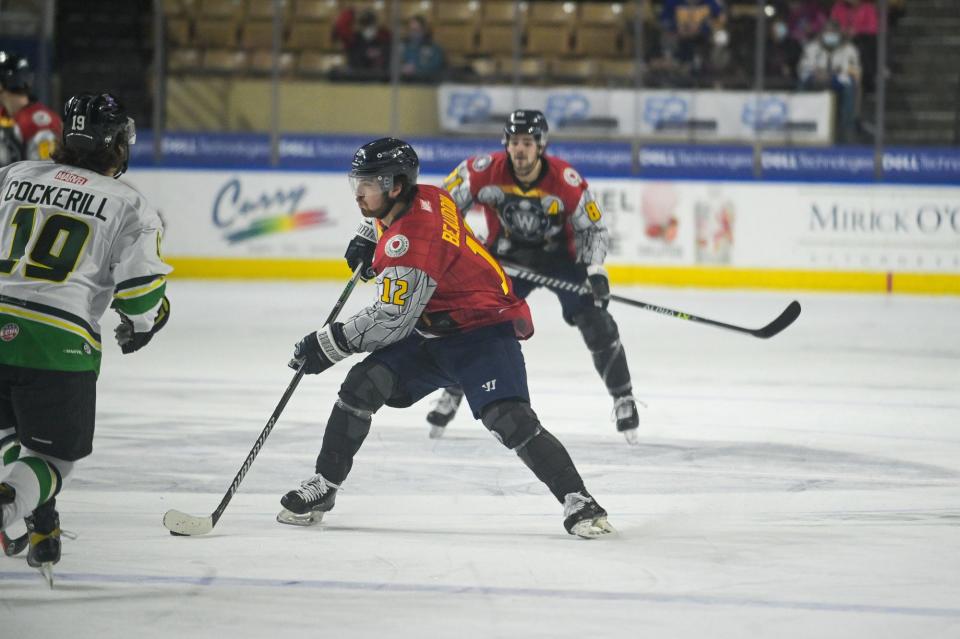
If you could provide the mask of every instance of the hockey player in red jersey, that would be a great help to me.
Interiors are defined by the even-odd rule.
[[[612,532],[605,510],[591,497],[564,446],[542,426],[530,406],[525,367],[518,340],[531,336],[533,329],[527,304],[516,295],[500,265],[472,234],[447,191],[418,183],[419,161],[411,145],[393,138],[380,138],[361,147],[355,154],[349,180],[365,221],[347,254],[360,250],[373,260],[351,259],[353,269],[362,262],[366,278],[377,278],[377,301],[345,321],[327,325],[305,336],[296,346],[291,366],[316,375],[354,353],[370,353],[348,372],[326,426],[314,476],[282,497],[278,522],[297,525],[315,524],[333,507],[337,490],[350,472],[354,459],[369,431],[373,414],[382,406],[407,407],[439,388],[455,385],[462,387],[473,414],[507,447],[514,450],[564,507],[564,528],[572,535],[591,538]]]
[[[23,160],[49,160],[62,132],[62,122],[58,114],[36,100],[32,95],[33,73],[26,58],[0,51],[0,166]]]
[[[610,238],[599,205],[591,193],[586,180],[567,162],[546,154],[548,124],[542,113],[534,110],[518,110],[511,114],[504,127],[504,152],[471,157],[463,162],[446,178],[444,185],[464,213],[476,205],[484,211],[488,228],[486,244],[497,258],[546,275],[587,284],[593,293],[587,296],[556,290],[565,322],[578,328],[593,358],[595,366],[613,399],[617,430],[623,432],[629,443],[636,443],[639,420],[626,358],[616,323],[607,309],[610,292],[607,274],[603,266]],[[439,437],[456,412],[463,395],[456,387],[446,390],[428,416],[432,437]],[[539,285],[519,280],[515,283],[517,295],[524,298]]]

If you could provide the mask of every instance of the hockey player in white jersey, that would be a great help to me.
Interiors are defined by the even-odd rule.
[[[165,276],[172,270],[159,256],[162,226],[158,215],[137,191],[117,179],[127,168],[130,146],[135,140],[134,122],[111,94],[84,94],[70,98],[65,105],[63,139],[51,161],[24,161],[0,169],[0,451],[5,473],[0,488],[0,531],[25,518],[29,535],[28,564],[40,568],[52,585],[51,566],[60,559],[60,526],[55,500],[76,461],[91,454],[94,428],[96,381],[101,361],[100,319],[109,305],[121,315],[116,337],[124,354],[144,347],[169,318],[169,303],[165,295]],[[4,538],[7,553],[22,550],[25,540]]]

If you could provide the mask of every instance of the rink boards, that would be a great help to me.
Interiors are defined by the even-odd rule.
[[[589,180],[611,232],[612,244],[607,261],[614,283],[752,288],[960,294],[960,188],[947,185],[845,184],[795,182],[598,178]],[[159,210],[165,222],[164,253],[180,277],[265,278],[338,278],[348,274],[341,256],[360,218],[343,174],[330,172],[138,168],[125,177]],[[481,236],[485,230],[482,217],[471,213],[467,219]],[[424,175],[424,181],[439,184],[442,175]]]

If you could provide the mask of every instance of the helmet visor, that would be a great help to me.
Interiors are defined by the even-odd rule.
[[[351,174],[348,177],[352,193],[357,197],[362,197],[391,191],[393,181],[391,176],[359,176]]]
[[[135,124],[133,118],[127,117],[126,123],[124,127],[124,131],[126,135],[127,143],[131,145],[135,144],[136,140],[136,131]]]

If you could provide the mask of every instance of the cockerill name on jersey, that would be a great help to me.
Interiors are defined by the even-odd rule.
[[[105,221],[103,214],[107,198],[80,191],[73,188],[14,180],[10,182],[8,187],[3,197],[4,202],[14,199],[31,204],[56,207],[82,215],[90,216]]]

